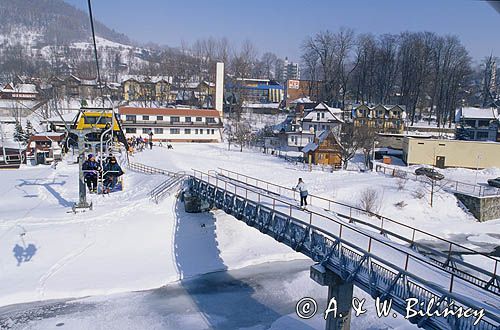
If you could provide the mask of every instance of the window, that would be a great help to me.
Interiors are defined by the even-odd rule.
[[[125,129],[126,133],[128,133],[132,134],[136,133],[136,128],[127,128]]]
[[[97,116],[84,116],[84,123],[87,124],[104,124],[111,123],[112,120],[111,117]]]
[[[476,139],[479,140],[487,140],[489,135],[488,132],[477,132]]]
[[[142,133],[144,134],[148,134],[153,130],[150,128],[142,128]]]
[[[149,120],[149,115],[143,115],[142,118],[144,120]]]
[[[170,134],[180,134],[180,129],[175,128],[171,128],[170,130]]]
[[[322,125],[322,129],[325,130],[326,130],[326,125]]]
[[[163,121],[163,116],[157,116],[157,120],[159,121]]]
[[[478,120],[478,126],[476,127],[489,127],[489,120]]]
[[[170,116],[170,121],[171,123],[175,123],[180,122],[180,117],[178,117],[172,116],[171,118]]]
[[[319,122],[320,118],[320,114],[318,111],[317,115],[317,119]]]
[[[198,129],[195,129],[195,134],[198,134]]]
[[[465,120],[465,125],[473,127],[475,127],[476,123],[476,121],[474,120]]]
[[[199,130],[200,134],[204,134],[203,131],[205,130],[201,129]]]
[[[154,134],[163,134],[163,128],[154,128]]]
[[[215,130],[213,129],[211,129],[211,134],[214,135],[215,134]]]
[[[215,118],[208,117],[207,119],[206,117],[206,122],[209,123],[215,123],[215,121],[216,123]]]
[[[324,120],[325,117],[325,113],[323,112],[321,116]]]
[[[191,129],[184,129],[184,134],[191,134]]]
[[[185,117],[185,122],[191,122],[191,117]]]
[[[201,122],[202,121],[202,117],[196,117],[196,120],[197,122]]]
[[[136,121],[136,116],[134,115],[126,115],[126,121]]]

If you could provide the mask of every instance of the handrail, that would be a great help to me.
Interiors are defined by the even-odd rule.
[[[168,192],[169,190],[179,184],[183,178],[184,178],[185,174],[184,172],[178,172],[174,175],[176,176],[171,176],[167,179],[154,188],[150,193],[150,198],[156,202],[157,204],[161,197],[163,197],[166,191]]]
[[[176,173],[166,170],[153,167],[138,163],[129,163],[128,166],[131,170],[133,170],[148,174],[161,174],[171,176],[175,176]]]
[[[386,231],[383,225],[385,221],[404,227],[408,229],[412,230],[412,238],[410,242],[412,244],[417,244],[414,240],[416,233],[422,234],[433,238],[434,239],[445,242],[449,245],[449,255],[453,251],[452,247],[455,246],[472,254],[485,257],[495,262],[495,271],[497,267],[498,260],[486,254],[461,245],[446,239],[400,222],[383,216],[372,212],[366,211],[354,206],[315,195],[309,194],[311,206],[313,198],[316,199],[328,202],[328,210],[331,211],[331,204],[336,204],[344,207],[348,207],[350,211],[349,219],[353,219],[354,222],[357,219],[352,218],[352,214],[351,210],[355,210],[359,212],[364,213],[370,216],[375,217],[381,220],[381,226],[376,228],[382,231]],[[281,186],[270,182],[222,168],[218,168],[221,172],[226,171],[224,172],[232,173],[237,175],[237,181],[239,176],[241,176],[260,182],[265,183],[267,187],[271,186],[278,187],[279,189],[293,192],[295,198],[296,191],[293,190],[287,187]],[[375,226],[377,225],[371,224],[369,226]],[[492,273],[496,276],[496,271]],[[248,184],[247,180],[245,183]]]
[[[498,283],[498,279],[496,275],[487,271],[482,268],[459,259],[453,258],[450,250],[446,253],[440,252],[419,243],[418,245],[421,249],[432,252],[437,256],[443,257],[446,261],[444,262],[428,256],[427,257],[445,269],[450,268],[457,274],[461,274],[461,278],[473,284],[478,285],[476,282],[482,282],[488,290],[491,285],[496,291],[500,291],[498,285],[495,288],[494,279]],[[348,216],[340,213],[334,212],[337,216],[348,219],[350,223],[360,223],[372,228],[379,229],[381,234],[389,235],[406,242],[410,243],[410,247],[417,247],[417,243],[411,243],[411,240],[399,234],[396,234],[384,228],[378,227],[365,221],[352,217],[352,213]],[[457,268],[454,264],[459,264],[471,270],[476,271],[492,278],[488,281],[471,274]],[[247,186],[253,187],[274,194],[273,192],[264,189],[257,186],[254,186],[248,183],[244,183]],[[228,179],[243,183],[243,182],[233,178],[227,177]],[[279,193],[275,195],[281,196]],[[496,273],[496,267],[494,271]]]
[[[444,188],[460,193],[481,197],[490,196],[496,196],[500,195],[500,188],[495,187],[485,186],[463,182],[456,180],[445,179],[439,181],[441,182],[446,182]],[[422,180],[419,180],[419,176],[413,172],[402,169],[399,169],[385,165],[380,164],[376,164],[375,170],[378,172],[382,172],[387,175],[386,170],[387,169],[393,172],[390,176],[397,177],[396,172],[405,174],[416,178],[413,180],[422,182]],[[460,186],[472,187],[472,192],[464,190],[459,189]],[[475,192],[477,188],[478,192]]]
[[[465,300],[463,295],[453,293],[454,282],[456,275],[431,263],[430,265],[425,258],[418,254],[412,254],[376,237],[368,235],[360,230],[341,221],[339,221],[324,214],[320,214],[310,210],[301,210],[310,214],[310,222],[308,223],[293,217],[292,221],[301,223],[323,233],[327,236],[333,237],[357,251],[361,251],[382,264],[381,266],[386,265],[399,272],[404,274],[428,286],[422,289],[429,291],[429,289],[435,290],[439,292],[444,296],[452,298],[456,301],[468,306],[471,304]],[[447,290],[442,287],[409,272],[408,267],[410,258],[418,261],[435,268],[439,271],[450,275],[450,282]],[[389,248],[404,254],[406,257],[404,269],[378,256],[371,253],[372,241],[376,241]],[[235,190],[234,195],[238,195],[237,190],[237,185],[226,179],[208,174],[198,170],[194,170],[193,178],[203,181],[215,188],[222,189],[229,193],[231,193],[227,188],[227,184],[233,185]],[[367,250],[342,238],[342,229],[344,227],[354,231],[368,238],[368,248]],[[321,228],[312,225],[312,214],[328,219],[337,223],[340,227],[338,236]],[[290,209],[290,214],[285,214],[275,209],[276,199],[270,196],[265,196],[273,200],[272,210],[286,218],[290,218],[292,213],[292,208],[300,209],[295,205],[279,199],[280,203],[288,205]],[[493,320],[500,323],[500,318],[486,309],[485,314]],[[244,190],[247,197],[249,189],[243,185],[239,187]],[[261,192],[250,191],[257,194],[260,202],[261,197]],[[224,182],[224,187],[219,187],[219,181]],[[260,203],[256,201],[248,201],[257,205]],[[210,178],[213,178],[215,182],[210,183]],[[204,175],[208,178],[206,180],[202,179]],[[262,206],[264,208],[271,209],[270,207]],[[200,173],[200,179],[196,174]],[[238,196],[244,198],[244,196]]]

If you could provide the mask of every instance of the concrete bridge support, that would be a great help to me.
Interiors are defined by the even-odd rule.
[[[310,267],[310,276],[314,281],[323,286],[328,286],[327,316],[325,330],[350,330],[351,309],[353,296],[353,282],[347,283],[339,276],[333,272],[318,264]]]

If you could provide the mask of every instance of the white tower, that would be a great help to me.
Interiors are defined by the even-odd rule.
[[[220,62],[216,64],[216,80],[215,101],[215,108],[219,113],[221,121],[223,117],[223,105],[224,83],[224,63]]]

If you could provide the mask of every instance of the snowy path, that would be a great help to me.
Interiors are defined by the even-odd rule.
[[[239,196],[268,207],[305,223],[310,224],[342,238],[360,248],[365,250],[369,250],[369,241],[372,237],[371,250],[372,254],[382,256],[384,260],[405,270],[406,254],[410,255],[407,271],[447,291],[450,286],[451,274],[435,266],[422,255],[410,248],[393,242],[381,235],[368,230],[361,229],[338,217],[333,216],[329,211],[313,206],[308,206],[306,210],[301,209],[295,200],[269,192],[265,190],[246,185],[239,181],[233,180],[224,176],[219,175],[211,177],[211,183],[216,184],[220,187]],[[477,302],[476,307],[488,309],[494,316],[499,312],[500,296],[485,290],[479,290],[477,286],[455,277],[453,287],[453,293],[465,299],[472,298]],[[209,175],[203,178],[208,182]]]

